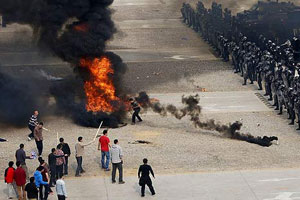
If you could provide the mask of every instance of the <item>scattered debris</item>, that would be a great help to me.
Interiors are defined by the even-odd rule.
[[[133,142],[127,142],[130,144],[151,144],[153,143],[148,141],[142,140],[137,140]]]

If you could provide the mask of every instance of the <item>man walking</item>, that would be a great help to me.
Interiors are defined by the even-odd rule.
[[[109,165],[110,155],[109,151],[110,145],[110,141],[108,137],[107,138],[108,131],[104,129],[103,134],[99,139],[98,148],[99,151],[101,149],[101,164],[103,169],[105,169],[105,171],[109,171]],[[105,160],[106,157],[106,162]],[[101,148],[100,147],[101,145]]]
[[[9,199],[13,199],[16,195],[14,194],[16,194],[14,186],[14,175],[15,169],[13,168],[14,162],[12,161],[11,160],[8,164],[9,167],[5,170],[4,178],[6,185],[7,183],[8,193],[8,197]]]
[[[140,166],[138,172],[139,184],[141,187],[141,196],[144,197],[145,195],[145,186],[146,184],[149,188],[153,196],[155,193],[154,188],[153,188],[151,179],[149,175],[151,173],[153,177],[154,178],[155,178],[154,173],[150,165],[147,164],[148,160],[145,158],[144,157],[143,162],[144,164]]]
[[[142,120],[140,116],[139,117],[139,113],[141,109],[138,103],[132,98],[130,98],[131,106],[134,112],[133,111],[132,118],[132,125],[136,124],[135,123],[135,118],[138,118],[139,122],[142,122]]]
[[[28,128],[29,128],[31,132],[28,136],[28,139],[29,141],[33,139],[31,138],[34,138],[34,130],[35,128],[38,124],[37,118],[39,113],[37,112],[39,111],[34,111],[34,112],[30,119],[29,118]]]
[[[62,150],[64,152],[65,156],[65,164],[63,165],[64,175],[68,175],[68,158],[70,157],[71,153],[70,148],[68,144],[64,142],[64,138],[60,138],[59,141],[60,139],[60,144],[57,145],[57,148]]]
[[[43,147],[43,137],[42,133],[43,129],[43,122],[41,122],[35,127],[34,132],[34,136],[36,144],[38,151],[38,156],[41,156],[42,155]]]
[[[95,137],[94,140],[86,144],[83,144],[83,137],[79,136],[81,137],[78,137],[78,141],[75,146],[75,152],[76,152],[75,156],[77,161],[77,167],[75,176],[78,177],[82,176],[80,174],[80,173],[84,173],[85,172],[82,167],[83,158],[84,152],[84,147],[89,145],[93,143],[95,141]]]
[[[118,169],[119,175],[119,184],[124,184],[125,182],[123,180],[123,166],[122,168],[123,162],[123,156],[122,149],[118,144],[118,140],[116,139],[115,138],[114,143],[111,148],[110,155],[111,153],[112,171],[112,183],[114,183],[116,182],[115,178],[116,174],[116,170]]]
[[[16,164],[17,168],[14,173],[14,179],[17,187],[18,199],[21,200],[26,200],[25,183],[26,185],[26,174],[25,170],[21,167],[21,165],[20,161],[17,161]]]
[[[32,177],[31,176],[30,181],[27,185],[26,183],[25,190],[27,193],[27,199],[30,200],[38,200],[38,190],[35,184],[35,179],[36,178]]]
[[[63,181],[63,177],[58,177],[58,180],[56,182],[56,193],[57,191],[58,200],[65,200],[67,198],[67,194],[64,179]]]
[[[15,155],[16,159],[16,163],[17,162],[19,161],[21,165],[21,166],[25,171],[27,180],[28,178],[29,180],[28,172],[28,168],[27,168],[25,160],[27,159],[31,159],[31,157],[30,156],[26,156],[26,154],[24,150],[24,144],[20,144],[20,148],[16,151]]]

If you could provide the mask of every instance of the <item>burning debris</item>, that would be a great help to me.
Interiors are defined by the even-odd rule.
[[[166,106],[162,105],[158,102],[152,102],[149,97],[145,92],[141,92],[136,99],[144,109],[151,108],[155,112],[163,116],[170,114],[180,121],[183,117],[188,116],[195,126],[195,127],[207,130],[216,131],[222,134],[222,136],[233,139],[245,141],[250,143],[259,144],[257,145],[268,147],[272,145],[272,141],[278,141],[278,138],[274,136],[270,137],[265,136],[263,137],[256,137],[249,134],[244,134],[239,132],[242,126],[242,123],[238,121],[228,125],[225,125],[217,123],[212,119],[204,122],[200,120],[201,108],[199,104],[200,99],[198,95],[186,97],[184,95],[182,98],[182,104],[185,106],[182,108],[178,108],[173,105],[168,105]]]
[[[127,142],[130,144],[151,144],[153,143],[148,141],[142,140],[137,140],[133,142]]]
[[[115,111],[116,107],[114,107],[112,102],[118,102],[121,100],[116,96],[116,92],[111,78],[109,77],[113,75],[114,71],[111,67],[110,61],[106,56],[101,58],[94,58],[93,60],[81,59],[80,62],[80,66],[88,68],[89,72],[90,72],[90,76],[89,80],[85,81],[84,85],[84,89],[87,97],[86,101],[87,101],[86,107],[87,111],[97,112],[101,111],[106,112],[111,112]]]
[[[41,50],[46,50],[57,56],[68,63],[73,67],[78,79],[76,84],[70,85],[70,81],[61,81],[62,83],[55,83],[51,90],[51,94],[55,97],[59,113],[72,117],[76,123],[85,126],[89,126],[98,127],[100,121],[104,121],[104,125],[115,127],[122,122],[122,116],[124,116],[124,106],[120,98],[122,95],[122,76],[126,71],[126,66],[122,61],[120,57],[111,52],[105,52],[106,43],[113,35],[116,31],[114,24],[111,18],[111,11],[108,7],[112,4],[113,0],[67,0],[63,1],[57,0],[50,1],[36,0],[26,0],[22,1],[12,0],[8,2],[5,0],[0,0],[0,13],[5,16],[7,23],[12,23],[27,24],[31,26],[34,32],[33,36]],[[26,100],[34,102],[33,96]],[[19,103],[23,101],[24,97],[20,96]],[[31,106],[29,113],[32,112]],[[62,90],[67,88],[70,90]]]

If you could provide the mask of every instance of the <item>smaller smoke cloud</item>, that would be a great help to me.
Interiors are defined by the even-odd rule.
[[[0,72],[0,92],[1,96],[0,101],[0,122],[12,125],[19,126],[23,126],[28,123],[28,120],[33,111],[37,109],[43,112],[47,106],[47,100],[43,94],[43,89],[38,86],[37,82],[33,82],[32,80],[18,78],[10,76],[4,73]],[[38,108],[37,105],[44,105]]]
[[[200,99],[198,95],[185,97],[184,95],[182,98],[182,104],[185,106],[182,108],[178,108],[173,105],[169,105],[165,106],[157,102],[152,102],[146,92],[140,92],[138,97],[136,99],[143,108],[146,109],[151,108],[154,112],[159,114],[162,116],[167,116],[167,114],[170,114],[176,118],[176,119],[180,120],[187,115],[193,123],[195,127],[207,130],[216,131],[222,134],[222,136],[232,139],[240,140],[256,144],[267,147],[271,146],[273,140],[278,140],[278,138],[273,136],[274,137],[266,137],[268,136],[260,137],[256,137],[249,134],[244,134],[239,132],[242,126],[242,123],[238,121],[228,125],[217,123],[213,119],[206,121],[201,121],[200,116],[202,108],[199,104]]]

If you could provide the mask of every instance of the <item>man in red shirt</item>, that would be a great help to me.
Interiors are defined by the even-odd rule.
[[[101,150],[101,159],[102,168],[106,170],[104,171],[110,171],[109,166],[110,155],[109,151],[110,145],[110,141],[108,137],[107,136],[108,131],[106,130],[103,131],[103,137],[102,135],[99,139],[98,148],[98,150]],[[106,162],[105,160],[106,157]],[[100,148],[101,145],[101,149]]]
[[[26,174],[25,170],[21,167],[21,165],[20,161],[17,161],[16,164],[17,168],[14,173],[14,179],[17,187],[18,197],[19,200],[26,200],[25,183],[26,185]]]
[[[8,193],[8,197],[9,199],[13,199],[15,195],[15,189],[13,184],[14,182],[14,173],[15,169],[13,168],[14,162],[12,161],[10,161],[8,165],[10,166],[5,170],[5,173],[4,178],[6,185],[7,183]]]

